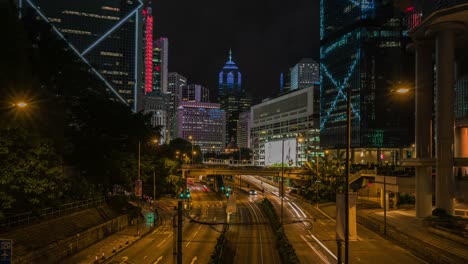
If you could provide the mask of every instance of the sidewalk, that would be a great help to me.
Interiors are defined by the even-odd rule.
[[[68,264],[78,264],[103,263],[105,260],[130,246],[135,242],[147,234],[154,227],[150,227],[142,217],[140,221],[139,225],[134,224],[119,232],[111,235],[91,246],[68,258],[61,261],[61,263]],[[172,199],[165,198],[156,201],[156,207],[160,210],[166,211],[173,210],[173,203]],[[145,216],[150,210],[150,205],[146,203],[142,205],[142,214]]]
[[[468,247],[461,243],[456,242],[441,236],[431,233],[428,227],[424,225],[423,219],[415,217],[415,209],[405,209],[391,210],[387,212],[387,235],[385,236],[383,232],[384,228],[384,219],[383,210],[378,207],[373,209],[358,209],[356,218],[359,224],[383,236],[387,239],[391,240],[396,244],[412,252],[416,255],[432,263],[468,263]],[[335,219],[336,212],[336,208],[334,204],[324,204],[319,206],[320,210]]]

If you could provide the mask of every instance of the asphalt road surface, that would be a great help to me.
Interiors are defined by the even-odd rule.
[[[163,264],[168,263],[176,263],[176,256],[174,255],[175,241],[173,222],[173,217],[176,212],[166,212],[161,213],[163,224],[136,242],[126,249],[107,260],[107,263]],[[219,235],[223,228],[223,225],[209,225],[192,222],[187,218],[184,218],[183,231],[183,263],[208,263]],[[200,221],[212,223],[225,221],[225,211],[223,203],[219,201],[218,196],[210,190],[204,189],[202,185],[196,183],[190,187],[192,199],[192,209],[189,213],[191,217]]]

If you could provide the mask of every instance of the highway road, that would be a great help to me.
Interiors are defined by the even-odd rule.
[[[301,263],[337,263],[336,254],[337,250],[336,239],[336,225],[335,220],[315,207],[291,196],[287,194],[283,202],[284,206],[284,225],[287,236],[296,251]],[[358,241],[350,241],[350,263],[426,263],[399,246],[394,244],[364,227],[358,225]],[[242,181],[250,184],[251,188],[264,189],[266,197],[274,204],[279,216],[281,200],[278,192],[278,188],[261,181],[261,178],[250,176],[242,176]],[[382,251],[391,258],[382,258]]]
[[[276,246],[276,240],[267,218],[263,214],[260,208],[260,197],[237,192],[237,213],[231,219],[227,235],[227,244],[223,256],[223,263],[240,263],[244,264],[248,263],[271,264],[281,263]]]
[[[175,214],[175,211],[168,212],[166,211],[161,214],[163,224],[133,244],[129,247],[106,261],[106,263],[164,264],[176,263],[173,249],[175,244],[173,223],[172,218]],[[223,224],[217,225],[206,225],[192,222],[188,219],[184,217],[183,232],[183,263],[195,264],[196,263],[208,263],[219,235],[223,228]],[[205,222],[225,222],[225,208],[222,202],[220,202],[217,195],[211,191],[204,190],[202,185],[196,183],[191,186],[192,205],[192,209],[189,213],[192,218]]]

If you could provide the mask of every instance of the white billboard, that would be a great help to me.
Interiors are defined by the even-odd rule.
[[[276,141],[273,141],[265,143],[265,166],[270,166],[274,164],[281,165],[282,161],[284,161],[285,166],[296,166],[297,156],[297,142],[295,138],[291,139],[288,139]],[[283,155],[281,154],[283,149]]]

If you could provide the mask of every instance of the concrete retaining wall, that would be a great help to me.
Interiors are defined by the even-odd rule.
[[[123,215],[118,217],[80,233],[74,235],[65,239],[59,240],[49,244],[38,250],[33,251],[24,256],[14,256],[14,260],[16,264],[27,263],[59,263],[61,259],[68,257],[96,243],[109,235],[122,230],[128,226],[128,215]]]

